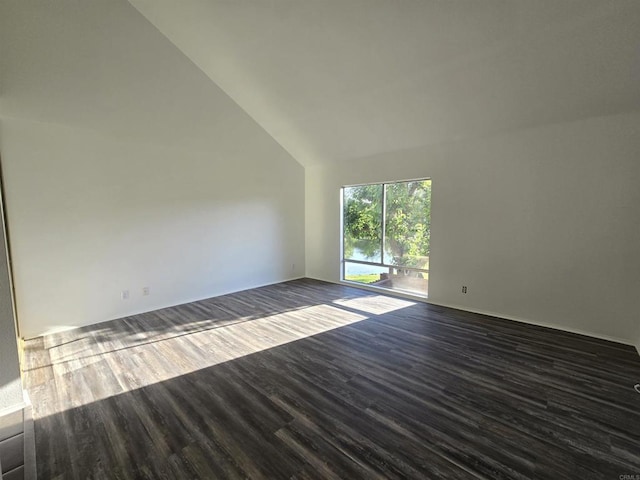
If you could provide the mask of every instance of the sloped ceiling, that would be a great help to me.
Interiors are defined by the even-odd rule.
[[[133,5],[303,165],[331,162],[541,125],[640,109],[640,3],[636,0],[538,0],[534,1],[494,0],[308,0],[129,0]]]
[[[120,138],[208,152],[215,151],[218,157],[223,157],[222,152],[236,153],[243,147],[255,148],[258,144],[265,150],[265,157],[281,150],[280,146],[206,75],[126,0],[0,0],[0,121],[13,119],[55,124],[93,130]]]

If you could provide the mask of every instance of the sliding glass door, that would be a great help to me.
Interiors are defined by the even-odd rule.
[[[390,183],[349,186],[343,187],[342,235],[343,239],[343,280],[358,283],[416,294],[427,297],[428,292],[430,241],[431,191],[431,179]]]

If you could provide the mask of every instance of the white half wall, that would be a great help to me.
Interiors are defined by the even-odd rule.
[[[636,113],[553,125],[469,141],[388,153],[366,158],[306,169],[306,263],[308,276],[333,282],[340,281],[340,222],[339,199],[340,187],[351,184],[431,177],[433,181],[432,202],[432,245],[429,302],[535,323],[630,344],[638,343],[640,300],[640,116]],[[468,294],[461,294],[461,285],[468,285]]]
[[[0,143],[20,334],[27,338],[65,328],[89,324],[288,279],[304,276],[304,169],[223,92],[125,0],[75,1],[8,0],[0,5],[0,85]],[[129,290],[130,299],[121,299],[122,290]],[[143,287],[150,287],[150,296],[143,295]]]
[[[10,278],[7,259],[5,229],[0,217],[0,419],[6,410],[21,407],[23,403],[23,394],[19,361],[16,327],[12,299]],[[2,423],[0,420],[0,442],[4,439],[2,433]],[[0,205],[0,215],[2,215],[2,205]],[[0,467],[0,478],[2,470]]]

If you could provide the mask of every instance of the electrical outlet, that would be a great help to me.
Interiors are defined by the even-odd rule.
[[[292,263],[291,266],[291,271],[294,272],[295,270],[295,263]]]
[[[145,296],[151,295],[150,294],[150,287],[146,286],[142,288],[142,295]]]
[[[462,288],[461,292],[464,294],[468,293],[467,292],[467,286],[462,286]]]
[[[131,297],[130,296],[129,290],[124,290],[121,292],[121,296],[122,300],[127,300]]]

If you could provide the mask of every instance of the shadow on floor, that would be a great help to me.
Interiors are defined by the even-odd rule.
[[[610,478],[640,473],[640,411],[637,395],[630,387],[640,376],[640,360],[631,349],[608,342],[474,314],[414,302],[385,312],[384,297],[349,288],[309,281],[288,284],[290,308],[278,309],[275,302],[252,320],[310,306],[340,303],[346,311],[366,313],[366,319],[143,387],[127,386],[129,391],[35,419],[39,478],[203,478],[350,478]],[[36,387],[37,402],[56,402],[59,398],[46,398],[46,393],[59,397],[100,389],[101,372],[110,367],[105,359],[77,368],[86,370],[81,377],[66,373]],[[221,301],[227,307],[248,301],[250,294],[241,292]],[[126,384],[130,378],[126,371],[112,372],[109,380]],[[199,319],[184,326],[191,335],[199,332]],[[280,289],[255,291],[273,300]],[[168,348],[176,347],[185,337],[167,338]],[[294,297],[312,290],[316,300]],[[158,326],[170,314],[159,312]],[[86,384],[73,383],[73,378],[82,378]]]

